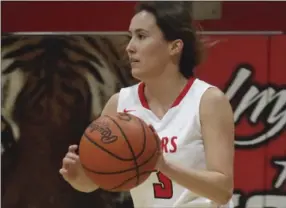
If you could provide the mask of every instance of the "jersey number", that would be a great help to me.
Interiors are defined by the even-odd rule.
[[[157,178],[158,176],[159,183],[155,183],[153,184],[154,192],[154,197],[157,198],[169,199],[172,198],[173,194],[173,188],[172,181],[162,173],[161,172],[157,172]]]

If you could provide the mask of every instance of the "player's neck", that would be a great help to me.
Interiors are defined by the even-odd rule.
[[[145,82],[145,87],[144,94],[151,109],[153,104],[154,105],[158,106],[166,111],[170,108],[173,103],[187,83],[188,81],[187,79],[183,77],[180,73],[173,73],[172,75],[168,74],[163,74],[155,79],[149,80]]]

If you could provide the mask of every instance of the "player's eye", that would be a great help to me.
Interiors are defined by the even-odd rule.
[[[146,38],[146,35],[142,34],[139,33],[137,36],[139,40],[142,40]]]

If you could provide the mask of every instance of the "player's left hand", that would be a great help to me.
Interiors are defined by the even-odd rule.
[[[165,159],[164,158],[163,152],[161,146],[161,140],[159,136],[156,131],[152,125],[149,125],[150,129],[151,128],[157,139],[158,145],[159,146],[157,154],[158,154],[158,159],[156,167],[155,167],[158,172],[166,163]]]

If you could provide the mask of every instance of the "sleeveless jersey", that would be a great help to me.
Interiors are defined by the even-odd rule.
[[[117,112],[127,112],[136,116],[144,120],[148,124],[152,124],[161,139],[161,145],[165,159],[186,167],[198,169],[205,169],[206,165],[204,148],[202,138],[199,112],[199,108],[201,97],[208,88],[213,86],[201,80],[191,78],[177,98],[172,106],[160,120],[150,109],[144,95],[144,83],[140,83],[130,87],[122,88],[119,93],[118,107]],[[130,191],[134,204],[135,208],[171,207],[206,208],[213,207],[211,201],[195,194],[175,182],[170,180],[160,172],[156,172],[151,174],[149,178],[144,182]],[[224,208],[231,208],[231,205],[225,205]]]

